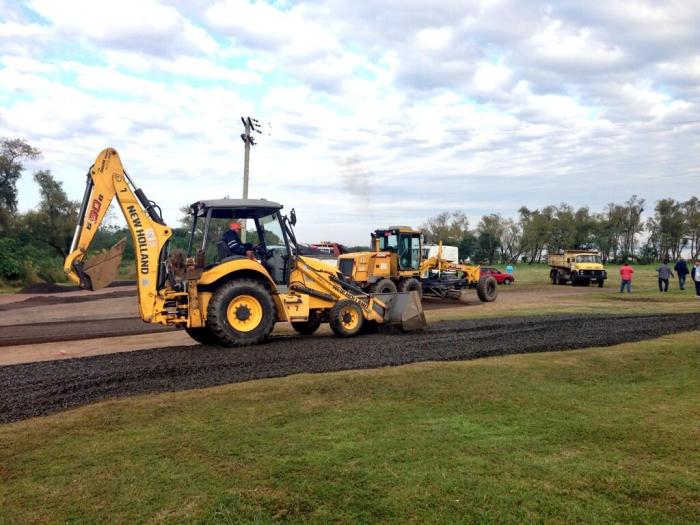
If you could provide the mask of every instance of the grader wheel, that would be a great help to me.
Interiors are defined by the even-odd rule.
[[[242,346],[255,344],[263,341],[268,337],[274,326],[276,319],[275,306],[271,295],[265,286],[257,281],[248,279],[232,280],[222,285],[213,295],[208,307],[207,322],[212,334],[220,340],[225,346]]]
[[[420,281],[414,278],[407,278],[409,279],[402,280],[399,284],[398,291],[403,292],[409,292],[415,290],[418,294],[420,299],[422,299],[422,285]]]
[[[385,278],[378,281],[378,282],[370,287],[370,293],[396,293],[397,289],[396,284],[390,279]]]
[[[497,297],[498,293],[497,286],[497,282],[495,278],[491,276],[485,276],[480,278],[477,284],[477,294],[479,298],[482,302],[490,302],[494,301]]]

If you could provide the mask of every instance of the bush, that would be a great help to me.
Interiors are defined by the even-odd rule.
[[[0,238],[0,279],[7,282],[24,281],[27,275],[26,269],[23,256],[23,251],[19,243],[12,237]]]

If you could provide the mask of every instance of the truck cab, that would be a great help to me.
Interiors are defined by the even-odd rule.
[[[550,280],[552,284],[565,284],[570,281],[574,285],[583,285],[587,286],[593,283],[597,283],[599,287],[603,287],[607,276],[600,255],[597,251],[583,250],[566,250],[557,254],[549,255],[548,260],[550,268]]]

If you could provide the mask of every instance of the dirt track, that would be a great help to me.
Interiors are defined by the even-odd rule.
[[[593,346],[603,346],[646,339],[677,332],[700,329],[700,314],[652,316],[558,316],[441,322],[431,325],[425,332],[409,334],[377,334],[348,339],[319,336],[307,338],[291,336],[275,337],[264,345],[239,349],[197,346],[164,348],[82,358],[0,367],[0,422],[8,422],[51,413],[109,398],[144,393],[175,391],[294,374],[383,367],[416,362],[459,360],[506,354],[562,350]]]

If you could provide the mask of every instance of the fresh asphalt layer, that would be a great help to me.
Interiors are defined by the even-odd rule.
[[[310,336],[275,336],[264,344],[242,348],[195,346],[161,348],[72,359],[0,367],[0,422],[9,422],[53,413],[106,399],[139,394],[178,391],[301,373],[314,373],[393,366],[426,361],[450,361],[511,354],[554,351],[609,345],[642,340],[685,331],[700,330],[699,314],[601,316],[571,315],[447,321],[431,324],[425,331],[409,333],[382,332],[344,339],[324,335]]]

